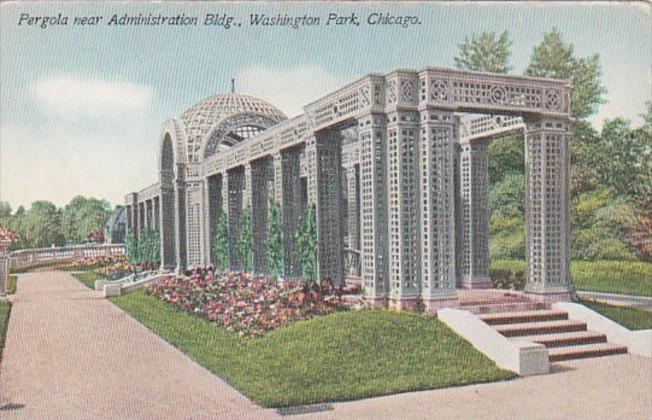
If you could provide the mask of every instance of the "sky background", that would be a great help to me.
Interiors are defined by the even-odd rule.
[[[114,205],[123,203],[125,194],[156,182],[159,136],[164,120],[176,116],[206,96],[228,91],[231,77],[236,79],[236,91],[264,98],[291,116],[300,113],[302,106],[370,72],[387,72],[396,68],[453,67],[459,44],[474,33],[508,30],[513,41],[511,62],[514,74],[523,74],[533,48],[554,25],[560,29],[566,41],[574,43],[576,56],[600,54],[608,100],[590,120],[599,129],[605,118],[625,117],[640,126],[645,101],[651,100],[652,76],[652,7],[640,4],[507,3],[366,3],[281,4],[261,3],[31,3],[1,3],[0,9],[0,200],[8,201],[14,209],[42,198],[63,207],[76,194],[104,198]],[[345,15],[353,11],[363,17],[372,12],[418,15],[423,24],[407,29],[391,26],[272,28],[243,27],[226,30],[219,27],[201,25],[205,13],[227,13],[244,22],[254,13],[328,16],[329,11]],[[186,14],[199,17],[199,27],[140,26],[120,27],[101,25],[94,27],[56,26],[45,28],[17,25],[21,12],[40,17],[61,13],[68,16],[103,15],[106,22],[112,15],[162,13],[166,15]]]

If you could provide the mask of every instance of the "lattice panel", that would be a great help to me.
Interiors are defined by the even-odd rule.
[[[188,161],[197,162],[204,157],[198,156],[204,138],[215,126],[219,122],[226,117],[240,114],[263,117],[268,121],[274,121],[268,125],[261,125],[260,120],[252,124],[252,119],[244,121],[240,124],[230,124],[229,129],[224,134],[228,134],[243,127],[249,126],[259,128],[266,128],[285,119],[285,115],[271,104],[251,96],[231,93],[221,95],[217,95],[206,98],[194,105],[179,117],[185,128],[185,133]]]

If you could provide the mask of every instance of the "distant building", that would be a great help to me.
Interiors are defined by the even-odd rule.
[[[104,226],[104,237],[105,243],[124,243],[125,239],[127,218],[125,207],[118,205]]]
[[[515,130],[525,135],[527,274],[526,292],[541,300],[564,300],[570,297],[569,250],[570,85],[558,80],[433,68],[419,70],[397,70],[387,74],[370,74],[304,106],[304,113],[288,120],[276,107],[260,99],[232,92],[205,98],[180,115],[165,122],[161,131],[158,167],[160,182],[126,196],[127,227],[137,238],[149,228],[160,231],[162,268],[182,270],[215,263],[213,244],[220,215],[227,217],[231,269],[241,268],[237,250],[242,210],[250,210],[253,235],[254,271],[265,273],[267,261],[268,202],[276,202],[281,209],[285,277],[299,276],[293,239],[306,206],[316,206],[319,278],[340,284],[348,277],[357,276],[364,289],[366,299],[378,306],[411,307],[421,300],[428,311],[457,304],[456,287],[475,288],[489,287],[489,198],[488,143],[495,137]]]

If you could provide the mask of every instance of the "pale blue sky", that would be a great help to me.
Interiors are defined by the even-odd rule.
[[[3,3],[0,9],[0,149],[0,199],[11,203],[14,208],[44,198],[62,206],[78,193],[108,199],[113,205],[122,203],[124,194],[155,182],[158,141],[163,120],[177,115],[203,97],[228,90],[230,77],[236,77],[237,91],[266,98],[291,116],[299,112],[302,105],[367,73],[433,66],[453,67],[458,44],[473,33],[509,30],[512,41],[512,73],[520,74],[526,68],[532,49],[553,26],[559,27],[566,40],[575,44],[577,56],[600,54],[608,101],[591,120],[599,128],[603,119],[623,116],[640,125],[645,100],[651,100],[652,34],[652,9],[641,4],[444,3],[368,4],[334,3],[310,4],[232,3],[39,3]],[[250,13],[315,14],[324,17],[330,12],[346,14],[352,11],[363,17],[373,12],[419,15],[423,24],[407,29],[386,26],[281,28],[257,28],[246,26]],[[112,14],[182,13],[199,17],[199,27],[117,27],[102,25],[91,27],[66,26],[43,28],[17,25],[20,13],[44,16],[59,13],[70,16],[100,15],[109,20]],[[242,27],[228,30],[200,25],[206,13],[228,13],[244,23]]]

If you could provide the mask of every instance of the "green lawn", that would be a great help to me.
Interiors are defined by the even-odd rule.
[[[602,260],[598,261],[571,261],[571,276],[577,290],[606,292],[644,296],[652,296],[652,264],[643,262],[625,261],[615,261]],[[491,261],[491,271],[502,270],[509,271],[513,273],[525,270],[525,260],[496,259]]]
[[[650,312],[635,308],[616,306],[588,300],[581,300],[582,304],[631,330],[652,329],[652,313]]]
[[[74,277],[87,287],[94,290],[94,286],[95,282],[98,278],[98,274],[93,271],[84,271],[86,272],[72,273],[73,278]]]
[[[419,314],[372,310],[343,312],[293,324],[256,339],[243,338],[216,327],[204,320],[177,310],[154,297],[138,292],[110,299],[146,326],[206,368],[218,375],[260,405],[267,407],[293,406],[332,401],[342,401],[402,392],[501,380],[516,377],[512,372],[502,370],[436,319]]]
[[[7,302],[0,301],[0,361],[2,357],[2,351],[4,347],[5,339],[6,334],[8,326],[10,312],[11,308],[11,304]]]
[[[17,276],[15,275],[9,275],[7,279],[6,286],[6,293],[9,294],[15,294],[17,289]]]

